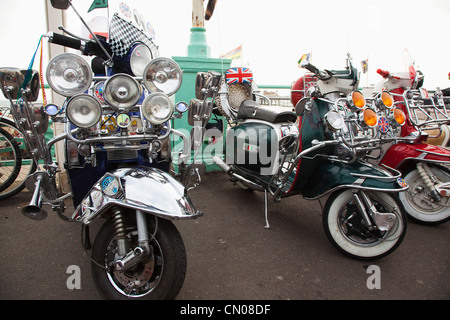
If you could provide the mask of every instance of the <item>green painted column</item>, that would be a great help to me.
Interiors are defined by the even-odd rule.
[[[206,40],[206,29],[201,27],[192,27],[191,32],[190,43],[188,47],[188,55],[184,57],[178,56],[172,57],[180,66],[183,72],[183,83],[180,89],[175,96],[175,102],[185,101],[189,103],[191,99],[195,99],[195,83],[197,72],[215,71],[224,74],[226,70],[231,66],[231,59],[210,58],[210,50]],[[186,134],[189,138],[192,127],[188,123],[188,114],[186,112],[181,119],[175,119],[172,124],[173,128],[181,131]],[[202,152],[203,159],[206,164],[206,169],[208,172],[220,170],[213,162],[206,152]],[[180,141],[177,137],[173,137],[172,148],[175,150],[179,149]],[[174,162],[175,171],[177,169],[177,160],[175,157]],[[220,117],[220,121],[224,122],[224,130],[226,130],[226,122]],[[207,144],[204,142],[202,150],[203,151]],[[191,163],[193,159],[193,154],[192,152]],[[214,119],[214,114],[210,120]]]

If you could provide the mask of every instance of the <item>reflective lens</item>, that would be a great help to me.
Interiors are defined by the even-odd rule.
[[[93,76],[90,66],[83,58],[75,54],[69,53],[64,53],[53,58],[49,63],[46,74],[48,83],[53,90],[59,94],[67,97],[82,93],[84,93],[90,87]]]
[[[405,123],[406,119],[406,117],[403,111],[399,108],[394,108],[393,112],[394,116],[394,117],[396,121],[399,125],[403,125]]]
[[[69,101],[67,108],[67,115],[71,123],[78,127],[84,128],[88,128],[93,126],[98,123],[101,117],[102,111],[101,105],[98,100],[91,96],[84,94],[76,96]]]
[[[373,127],[377,125],[378,119],[377,115],[375,111],[371,109],[365,109],[363,113],[363,118],[366,125],[370,127]]]
[[[342,116],[342,115],[335,111],[329,111],[325,116],[325,118],[326,122],[330,129],[339,130],[340,128],[341,130],[344,125],[344,120]]]
[[[365,106],[366,102],[364,97],[362,93],[358,91],[354,91],[352,94],[352,101],[354,105],[355,106],[360,109],[361,109]]]
[[[394,106],[394,102],[393,98],[388,92],[384,91],[381,95],[381,100],[384,105],[388,108],[392,108]]]
[[[178,91],[182,83],[182,72],[179,66],[176,62],[171,59],[167,58],[156,58],[151,61],[147,66],[144,72],[143,78],[144,80],[144,84],[151,93],[162,92],[169,96],[172,95]]]
[[[141,88],[138,82],[128,75],[124,74],[117,74],[110,78],[105,84],[103,91],[103,97],[107,103],[114,107],[121,108],[129,108],[135,106],[141,97]]]
[[[49,104],[45,106],[45,112],[50,116],[54,116],[58,114],[59,112],[60,111],[58,106],[54,104]]]
[[[142,112],[145,118],[149,121],[154,125],[161,124],[169,120],[173,113],[174,107],[172,102],[166,94],[160,93],[154,93],[148,96],[147,96],[142,105]]]
[[[188,105],[187,103],[183,101],[184,102],[178,102],[175,107],[175,108],[179,113],[183,113],[187,111],[188,109]]]
[[[132,71],[135,76],[142,76],[144,72],[146,67],[148,64],[152,59],[153,58],[150,50],[146,45],[142,44],[137,44],[139,45],[136,45],[131,54],[130,61],[130,63]]]

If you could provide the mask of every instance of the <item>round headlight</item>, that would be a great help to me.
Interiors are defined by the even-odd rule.
[[[329,111],[324,117],[325,120],[329,128],[335,130],[339,130],[343,128],[344,124],[344,119],[341,114],[335,111]]]
[[[394,118],[397,123],[401,126],[404,125],[405,121],[406,121],[406,117],[403,111],[399,108],[394,108],[393,111]]]
[[[145,118],[149,121],[154,125],[162,124],[170,119],[173,113],[174,109],[173,103],[168,96],[162,93],[153,93],[146,97],[147,98],[143,101],[142,108],[142,112]]]
[[[60,95],[67,97],[86,92],[89,88],[91,84],[93,76],[90,66],[83,58],[75,54],[69,53],[64,53],[53,58],[49,63],[46,74],[47,80],[51,88]]]
[[[128,108],[132,107],[136,105],[140,99],[142,94],[140,85],[137,81],[130,76],[125,74],[116,74],[107,80],[104,87],[103,92],[103,97],[107,103],[114,107],[119,108]]]
[[[366,125],[370,127],[374,127],[377,125],[378,121],[378,117],[375,111],[369,108],[368,108],[364,110],[363,115],[363,119]]]
[[[366,104],[366,101],[362,93],[358,91],[354,91],[352,94],[352,101],[353,105],[360,109],[364,108]]]
[[[167,58],[156,58],[149,63],[145,69],[143,77],[144,84],[148,90],[152,93],[160,92],[164,93],[169,96],[177,92],[181,86],[182,82],[182,72],[178,64],[174,60]]]
[[[380,99],[382,104],[386,107],[390,109],[391,108],[394,106],[394,100],[392,96],[386,91],[382,91]]]
[[[78,127],[84,128],[88,128],[93,126],[99,122],[102,114],[102,108],[100,102],[92,96],[86,94],[82,94],[72,98],[68,104],[66,113],[71,123]]]
[[[131,69],[134,75],[137,76],[142,76],[148,63],[153,59],[152,54],[150,50],[146,45],[142,44],[137,44],[132,51],[130,58],[130,63]]]

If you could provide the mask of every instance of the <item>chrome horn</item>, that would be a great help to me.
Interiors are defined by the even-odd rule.
[[[29,190],[34,190],[32,198],[28,206],[23,207],[21,211],[23,215],[31,219],[36,220],[44,220],[47,216],[47,212],[42,209],[42,203],[43,197],[42,192],[43,184],[45,184],[45,179],[49,177],[45,172],[39,171],[41,172],[37,172],[29,177],[26,182],[26,185]]]

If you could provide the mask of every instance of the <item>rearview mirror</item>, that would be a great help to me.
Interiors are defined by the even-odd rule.
[[[295,112],[297,115],[298,116],[303,116],[305,113],[310,111],[312,106],[312,99],[307,97],[305,97],[298,101],[298,102],[295,107]]]
[[[51,0],[51,4],[53,8],[62,10],[66,10],[71,5],[71,1],[69,0]]]

